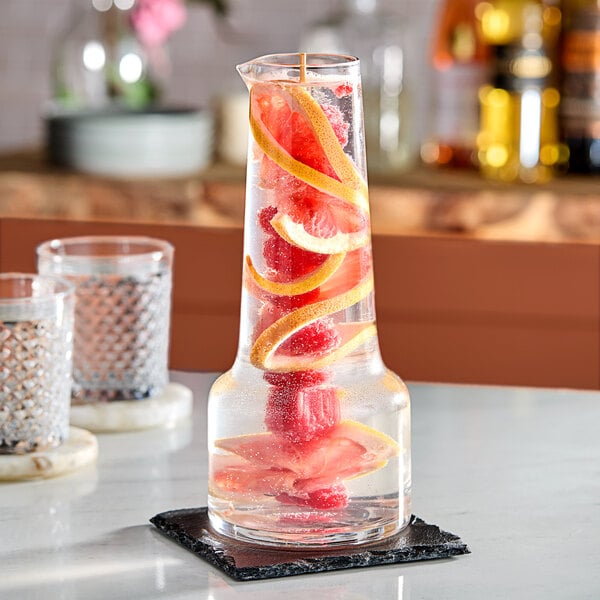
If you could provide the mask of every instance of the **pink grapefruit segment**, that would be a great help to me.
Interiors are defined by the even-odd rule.
[[[315,356],[311,355],[290,356],[282,353],[277,353],[268,360],[268,368],[276,372],[293,372],[298,370],[315,369],[322,369],[331,365],[347,356],[375,337],[377,332],[375,324],[371,322],[361,323],[341,323],[336,326],[336,330],[339,335],[339,341],[335,348]]]
[[[366,183],[357,170],[353,162],[343,150],[332,124],[335,117],[328,114],[328,105],[322,106],[301,86],[290,86],[290,93],[292,97],[301,108],[330,164],[342,182],[359,191],[366,197],[368,193]]]
[[[343,508],[348,504],[349,498],[345,486],[341,485],[334,485],[330,487],[321,489],[299,496],[293,496],[287,493],[283,493],[277,496],[276,500],[283,504],[287,504],[299,506],[307,506],[321,510],[336,509]]]
[[[367,277],[354,287],[334,297],[309,304],[291,312],[278,319],[259,334],[250,351],[250,361],[256,367],[265,370],[301,370],[309,368],[322,368],[312,366],[311,361],[315,358],[307,355],[303,357],[297,356],[282,362],[275,359],[275,355],[282,344],[292,335],[311,323],[329,315],[350,307],[364,299],[370,294],[373,288],[373,277]],[[350,338],[328,355],[328,359],[319,358],[319,365],[329,364],[357,348],[356,342],[365,343],[365,331],[369,331],[371,325],[374,329],[374,324],[366,322],[355,324]]]
[[[289,94],[283,87],[272,84],[257,84],[251,89],[250,98],[252,108],[250,112],[250,128],[255,141],[267,157],[286,172],[315,188],[330,195],[360,207],[364,210],[368,210],[368,199],[364,189],[356,189],[339,180],[324,153],[323,160],[315,160],[315,157],[324,152],[310,125],[291,109],[292,100]],[[302,127],[306,128],[309,135],[299,133]],[[286,131],[290,133],[289,139],[285,137]],[[335,145],[339,148],[339,142],[336,138]]]
[[[246,256],[246,267],[251,277],[258,286],[269,293],[280,296],[293,296],[309,292],[324,284],[337,270],[343,262],[345,257],[345,253],[333,253],[323,263],[311,272],[294,280],[285,282],[275,281],[260,274],[255,267],[250,256]]]
[[[302,224],[295,221],[285,213],[277,214],[271,221],[271,224],[275,230],[284,240],[293,245],[308,251],[323,254],[333,254],[349,252],[365,246],[370,242],[369,230],[365,228],[355,232],[346,233],[339,231],[328,237],[322,237],[309,233]]]
[[[273,433],[252,434],[220,439],[215,442],[216,448],[226,454],[216,455],[211,467],[218,495],[227,495],[231,493],[260,493],[270,496],[286,498],[309,499],[311,494],[337,486],[350,479],[367,475],[385,466],[389,460],[399,454],[399,446],[391,437],[356,421],[342,421],[323,434],[304,443],[299,443]]]

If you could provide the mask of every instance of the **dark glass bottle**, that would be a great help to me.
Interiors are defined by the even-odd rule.
[[[573,173],[600,174],[600,8],[595,1],[588,1],[571,7],[563,36],[561,62],[563,71],[561,117],[563,139],[569,148],[569,157],[568,170]]]

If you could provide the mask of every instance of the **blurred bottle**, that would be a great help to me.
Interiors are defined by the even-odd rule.
[[[513,182],[519,180],[527,183],[544,182],[552,178],[558,170],[564,168],[569,151],[560,143],[558,73],[555,59],[561,24],[561,12],[558,7],[536,0],[496,0],[481,11],[482,30],[486,41],[493,47],[493,83],[480,89],[481,125],[478,140],[478,158],[481,174],[491,179]]]
[[[563,71],[562,86],[561,118],[563,138],[569,149],[568,171],[576,173],[600,174],[600,7],[595,0],[573,1],[565,3],[565,25],[563,35],[561,63]]]
[[[479,128],[479,111],[478,92],[481,86],[489,81],[489,65],[490,51],[482,36],[480,23],[476,16],[476,8],[480,0],[443,0],[434,33],[431,58],[434,74],[432,93],[434,98],[432,130],[421,148],[421,158],[426,164],[456,167],[474,167],[476,163],[476,139]]]
[[[386,13],[381,9],[377,0],[344,0],[343,9],[339,14],[332,15],[323,21],[312,24],[302,36],[301,49],[308,52],[328,52],[350,54],[358,57],[361,63],[366,149],[369,173],[386,175],[400,173],[415,164],[419,150],[415,150],[411,101],[406,80],[405,23],[399,15]]]
[[[53,101],[60,107],[72,109],[95,109],[116,106],[133,109],[140,109],[157,102],[168,79],[170,68],[170,60],[164,46],[149,46],[142,43],[136,36],[131,25],[131,11],[135,3],[131,0],[74,0],[71,4],[71,18],[54,47],[52,82]]]

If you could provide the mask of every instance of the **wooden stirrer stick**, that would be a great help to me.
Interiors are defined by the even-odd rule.
[[[304,83],[306,80],[306,53],[301,51],[300,56],[300,83]]]

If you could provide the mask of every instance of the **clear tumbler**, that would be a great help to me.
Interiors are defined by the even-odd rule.
[[[154,397],[161,393],[168,384],[168,359],[172,278],[173,247],[167,241],[139,236],[90,236],[49,240],[37,248],[39,273],[59,275],[73,282],[76,292],[72,403],[77,404],[123,400],[136,400]]]
[[[209,515],[213,528],[221,534],[257,544],[298,547],[361,544],[392,536],[408,523],[410,512],[410,402],[405,384],[385,367],[380,354],[375,319],[373,274],[359,61],[347,55],[287,54],[261,57],[237,67],[250,92],[250,130],[247,169],[241,320],[238,350],[233,367],[216,381],[209,394]]]
[[[20,454],[51,449],[60,445],[68,437],[71,379],[74,291],[70,282],[58,278],[16,273],[0,274],[0,454]]]

